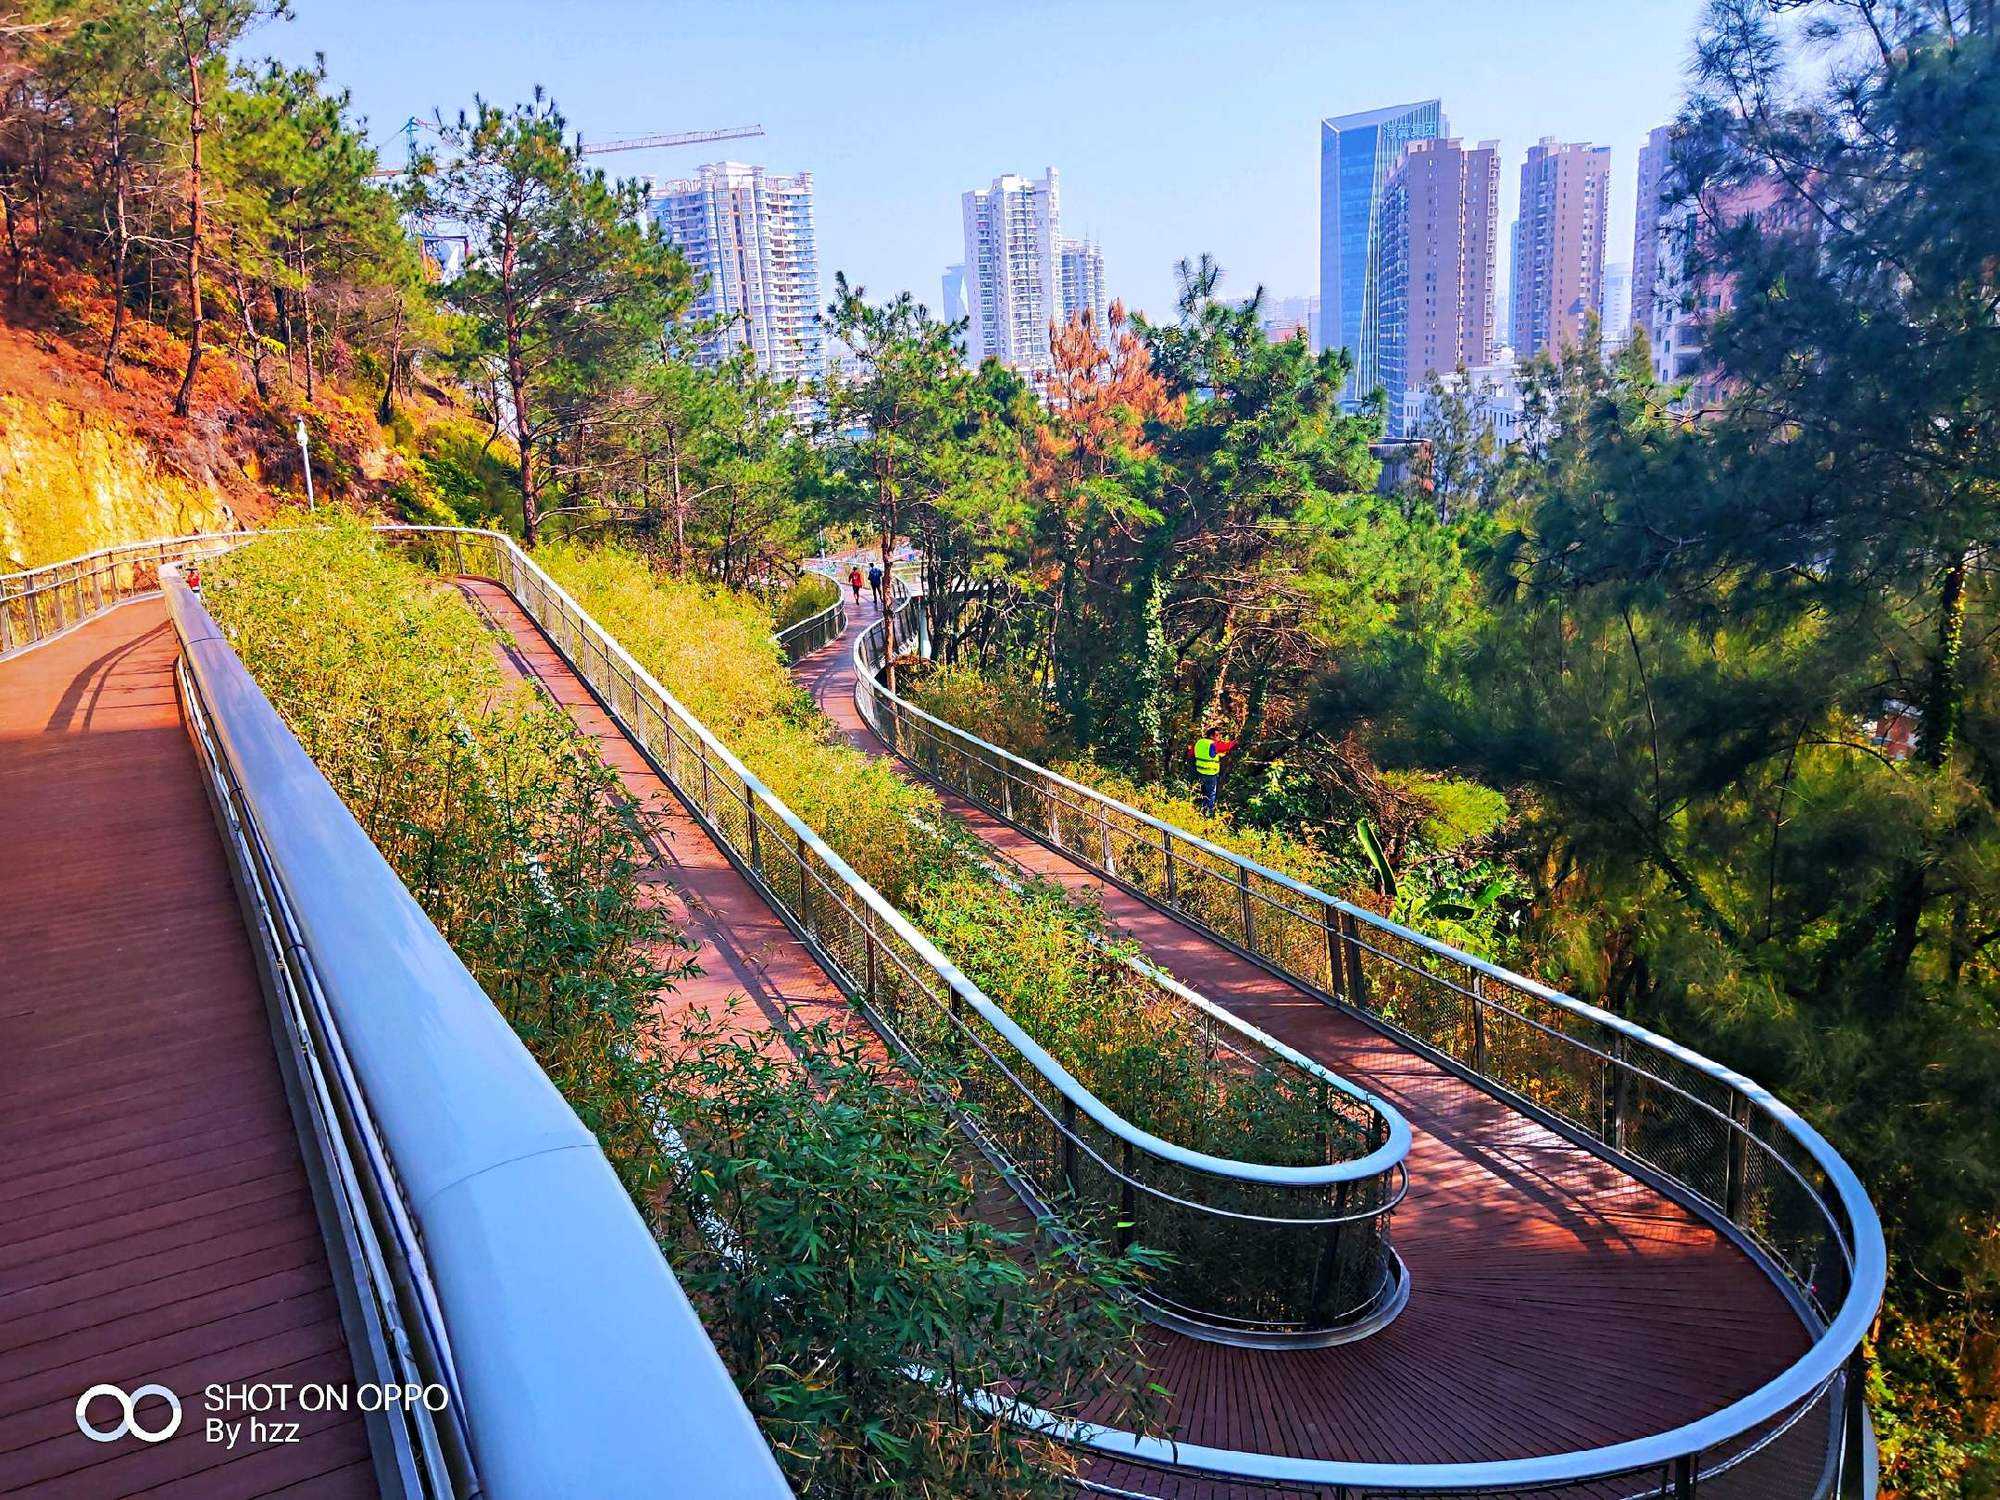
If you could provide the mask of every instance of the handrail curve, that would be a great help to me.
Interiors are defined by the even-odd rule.
[[[795,662],[843,634],[846,628],[846,613],[836,585],[836,599],[831,605],[776,632],[774,637],[789,662]]]
[[[1745,1249],[1789,1297],[1814,1340],[1803,1356],[1763,1386],[1704,1419],[1655,1436],[1594,1450],[1498,1464],[1434,1466],[1325,1465],[1235,1453],[1213,1457],[1214,1471],[1298,1483],[1462,1492],[1577,1481],[1685,1462],[1692,1484],[1704,1473],[1702,1456],[1756,1443],[1759,1428],[1789,1424],[1825,1398],[1835,1484],[1868,1468],[1862,1346],[1886,1286],[1886,1247],[1877,1213],[1851,1168],[1813,1126],[1755,1081],[1645,1027],[1431,938],[1190,833],[947,722],[892,692],[880,681],[881,624],[862,630],[852,647],[857,708],[882,741],[954,792],[1264,966],[1399,1038],[1652,1184],[1715,1224]],[[1718,1134],[1669,1150],[1689,1122]],[[1195,882],[1220,884],[1221,901]]]

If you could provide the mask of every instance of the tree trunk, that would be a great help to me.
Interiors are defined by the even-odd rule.
[[[537,544],[539,527],[539,499],[534,462],[529,384],[523,347],[524,337],[514,293],[513,279],[517,261],[517,247],[511,225],[503,238],[500,272],[503,303],[503,322],[506,366],[518,444],[519,487],[523,505],[523,539],[530,549]]]
[[[183,378],[172,407],[175,416],[188,417],[203,349],[204,313],[201,286],[203,240],[205,235],[203,142],[206,131],[200,62],[184,22],[183,27],[183,58],[189,77],[190,199],[189,237],[186,264],[190,322],[188,355]]]
[[[382,395],[378,407],[378,420],[385,425],[391,421],[394,415],[393,399],[403,355],[403,338],[405,322],[405,308],[399,298],[395,311]]]
[[[118,363],[126,316],[126,280],[129,246],[129,235],[126,204],[124,141],[120,113],[115,109],[110,112],[110,141],[112,158],[114,251],[111,275],[113,302],[112,322],[102,368],[103,377],[114,387],[119,386]]]
[[[299,276],[299,289],[297,299],[302,323],[306,403],[311,404],[316,401],[315,335],[313,306],[306,274],[306,258],[301,245],[297,258],[297,269]]]
[[[265,366],[265,352],[261,337],[254,322],[254,308],[247,281],[242,270],[242,256],[233,253],[235,289],[249,355],[254,387],[260,400],[267,400],[269,395]]]
[[[1961,662],[1966,610],[1965,586],[1977,547],[1968,547],[1958,555],[1945,574],[1940,591],[1937,635],[1925,685],[1915,753],[1917,763],[1933,773],[1942,770],[1948,761],[1955,741],[1963,700]],[[1919,939],[1921,920],[1928,896],[1928,868],[1923,862],[1905,860],[1891,904],[1888,939],[1884,954],[1881,995],[1887,1000],[1897,995],[1903,986]]]
[[[4,191],[0,191],[0,215],[4,216],[11,263],[11,298],[18,305],[21,298],[24,284],[24,255],[18,232],[18,211],[15,198]]]
[[[883,578],[884,679],[888,692],[896,692],[896,659],[895,614],[887,602],[891,596],[893,537],[898,525],[894,496],[894,465],[893,450],[886,450],[878,490],[878,508],[880,524],[880,549]]]
[[[1965,585],[1977,548],[1967,547],[1946,572],[1940,595],[1937,637],[1927,679],[1916,748],[1918,762],[1933,770],[1941,769],[1948,759],[1955,740],[1962,708],[1961,661],[1966,612]]]

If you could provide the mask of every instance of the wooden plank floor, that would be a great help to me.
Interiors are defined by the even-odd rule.
[[[362,1418],[274,1410],[269,1417],[302,1424],[296,1443],[207,1442],[201,1393],[207,1383],[352,1381],[352,1373],[319,1228],[283,1091],[252,954],[173,688],[174,639],[158,600],[135,603],[0,666],[0,1494],[42,1497],[360,1496],[377,1493]],[[98,1382],[167,1385],[183,1399],[182,1428],[162,1443],[87,1441],[74,1422],[77,1396]],[[119,1420],[114,1404],[101,1399],[90,1414],[100,1427]]]
[[[1717,1410],[1776,1376],[1803,1352],[1808,1338],[1786,1300],[1750,1259],[1683,1208],[1354,1019],[1295,988],[973,806],[947,794],[946,802],[978,835],[1025,867],[1097,896],[1109,916],[1180,980],[1393,1103],[1413,1126],[1409,1194],[1394,1220],[1394,1242],[1412,1274],[1411,1303],[1389,1328],[1355,1344],[1311,1352],[1240,1351],[1158,1333],[1151,1348],[1160,1380],[1177,1394],[1176,1438],[1299,1456],[1409,1462],[1507,1459],[1604,1444],[1666,1430]],[[886,755],[853,706],[852,641],[876,614],[864,603],[845,636],[797,664],[796,673],[859,749]]]

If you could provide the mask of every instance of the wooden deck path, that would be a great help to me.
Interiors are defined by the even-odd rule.
[[[362,1417],[277,1410],[265,1416],[302,1424],[296,1443],[209,1443],[201,1390],[210,1382],[350,1382],[353,1377],[320,1231],[282,1086],[248,938],[175,695],[173,635],[158,600],[135,603],[0,665],[0,1495],[42,1497],[346,1497],[377,1493]],[[78,1395],[98,1383],[167,1385],[183,1399],[180,1431],[158,1444],[88,1441],[73,1417]],[[101,1428],[119,1421],[116,1405],[101,1398],[89,1414]],[[142,1419],[157,1426],[167,1407],[149,1400]]]
[[[1161,1333],[1153,1340],[1157,1377],[1180,1398],[1176,1436],[1188,1441],[1298,1456],[1413,1462],[1496,1460],[1595,1446],[1663,1431],[1717,1410],[1776,1376],[1806,1349],[1806,1332],[1782,1294],[1748,1257],[1680,1206],[1351,1017],[1290,985],[963,800],[945,793],[946,804],[986,841],[1026,868],[1097,896],[1109,917],[1178,979],[1391,1102],[1413,1126],[1409,1194],[1394,1218],[1393,1239],[1413,1279],[1410,1303],[1391,1327],[1355,1344],[1311,1352],[1239,1351]],[[794,670],[856,747],[887,755],[853,705],[852,644],[876,613],[864,603],[844,637],[801,661]]]

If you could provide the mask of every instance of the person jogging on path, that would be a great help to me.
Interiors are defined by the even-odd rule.
[[[1216,810],[1222,759],[1236,747],[1237,740],[1219,738],[1218,727],[1211,725],[1205,733],[1192,743],[1191,752],[1201,788],[1198,800],[1208,814],[1213,815]]]
[[[884,605],[884,576],[879,563],[871,563],[868,572],[868,580],[871,592],[879,608]]]
[[[854,603],[858,606],[860,600],[863,581],[863,576],[859,567],[855,565],[850,568],[848,580],[853,593]]]

